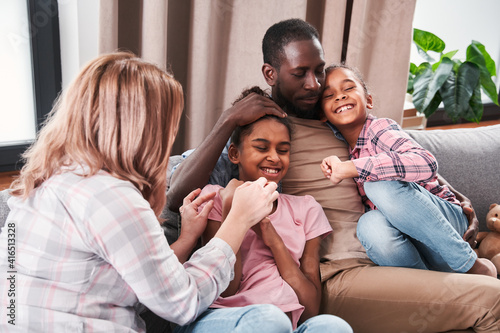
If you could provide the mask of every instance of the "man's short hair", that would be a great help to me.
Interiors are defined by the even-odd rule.
[[[279,22],[271,26],[266,32],[262,42],[262,50],[264,63],[267,63],[279,70],[281,63],[282,56],[284,55],[284,47],[292,42],[306,40],[311,40],[315,38],[319,40],[319,34],[316,28],[304,20],[298,19],[288,19]]]

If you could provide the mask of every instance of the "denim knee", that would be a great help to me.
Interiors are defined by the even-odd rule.
[[[361,243],[366,247],[366,246],[370,247],[374,243],[378,244],[386,240],[385,235],[379,235],[387,224],[388,223],[383,215],[380,211],[376,210],[371,211],[367,212],[360,217],[358,221],[356,230],[357,236]]]
[[[321,333],[325,332],[346,333],[352,333],[353,331],[349,324],[341,318],[333,315],[324,314],[322,315],[318,315],[307,320],[296,329],[293,333],[304,333],[308,332],[311,333],[316,332]]]
[[[391,180],[386,181],[365,182],[363,186],[366,196],[373,202],[374,200],[381,199],[385,201],[392,202],[397,195],[403,188],[407,188],[409,183],[401,181]]]
[[[276,306],[269,304],[258,304],[260,305],[247,306],[248,310],[241,318],[236,328],[235,332],[267,332],[288,333],[292,332],[292,325],[290,320],[284,312]]]
[[[365,241],[365,236],[370,236],[371,234],[371,230],[374,226],[369,222],[371,222],[369,216],[372,211],[368,212],[367,212],[360,217],[357,224],[356,229],[357,238],[363,243],[364,239]]]
[[[371,260],[378,264],[386,263],[388,259],[393,257],[394,253],[394,240],[401,236],[400,231],[392,227],[383,214],[378,210],[372,210],[362,215],[358,221],[356,233],[359,240],[365,249],[367,254]]]

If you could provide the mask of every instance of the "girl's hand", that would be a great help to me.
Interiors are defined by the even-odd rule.
[[[337,185],[338,184],[344,179],[340,177],[340,176],[339,172],[338,172],[342,164],[342,162],[337,156],[333,155],[324,159],[323,160],[321,164],[321,169],[326,178],[330,179],[333,185]]]
[[[216,193],[216,192],[209,193],[202,196],[198,196],[202,189],[196,189],[186,196],[183,201],[183,205],[179,209],[182,221],[181,226],[181,234],[179,238],[182,238],[187,240],[196,242],[206,228],[208,215],[213,206],[213,199]],[[198,208],[207,201],[207,203],[199,213]]]
[[[321,168],[326,178],[329,178],[333,185],[339,184],[343,179],[359,177],[356,167],[352,161],[347,161],[343,162],[336,156],[333,155],[324,159],[321,164]]]
[[[252,227],[252,230],[263,240],[265,245],[272,249],[274,247],[283,243],[282,239],[276,231],[274,227],[269,218],[265,217],[262,221]]]

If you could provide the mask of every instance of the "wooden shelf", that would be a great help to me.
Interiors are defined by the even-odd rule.
[[[18,175],[20,173],[17,171],[13,171],[9,172],[6,172],[0,173],[0,190],[3,190],[9,187],[11,183],[14,179],[14,177]]]

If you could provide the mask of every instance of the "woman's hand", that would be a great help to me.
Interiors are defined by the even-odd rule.
[[[186,196],[183,201],[183,205],[179,209],[182,221],[181,226],[181,234],[179,238],[182,238],[188,241],[196,242],[201,236],[206,227],[208,215],[213,206],[213,199],[216,193],[216,192],[209,193],[198,197],[201,191],[200,189],[196,189]],[[205,202],[207,203],[199,213],[198,208]]]
[[[186,262],[206,227],[208,215],[213,206],[213,202],[212,200],[215,195],[215,192],[207,194],[202,196],[198,196],[202,190],[196,189],[189,194],[184,198],[183,203],[179,210],[181,214],[182,223],[181,224],[181,233],[177,241],[169,245],[181,263]],[[207,201],[207,203],[200,213],[198,211],[198,207]]]
[[[233,198],[231,210],[229,214],[234,214],[242,222],[246,222],[248,229],[270,214],[272,210],[274,201],[277,200],[279,194],[276,192],[277,184],[273,182],[269,182],[263,177],[262,177],[253,182],[246,182],[241,185],[235,190]]]
[[[231,180],[227,185],[227,186],[219,191],[219,194],[221,198],[222,204],[222,220],[223,222],[232,207],[232,203],[234,195],[236,188],[243,184],[245,182],[235,179],[231,179]]]
[[[253,182],[246,182],[235,189],[231,208],[226,218],[217,232],[215,236],[227,242],[232,248],[234,253],[237,253],[246,233],[251,227],[259,222],[270,214],[273,208],[273,202],[277,199],[279,194],[276,190],[277,184],[273,182],[269,182],[262,177]]]

